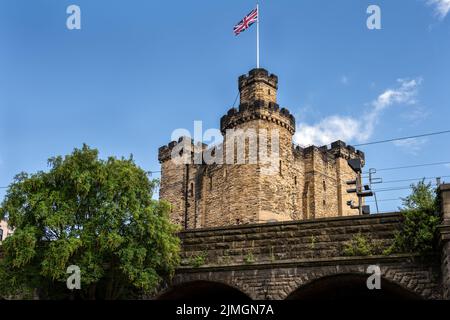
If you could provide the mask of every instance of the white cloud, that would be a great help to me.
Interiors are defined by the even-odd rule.
[[[297,132],[294,137],[294,141],[299,144],[306,146],[307,145],[325,145],[337,140],[342,140],[347,141],[352,140],[357,136],[360,131],[360,123],[352,117],[330,116],[316,124],[311,126],[304,123],[300,123],[297,128]]]
[[[305,146],[310,145],[325,145],[337,140],[364,142],[371,137],[381,115],[383,111],[392,106],[400,104],[405,105],[412,105],[416,103],[417,89],[423,79],[420,78],[410,80],[406,79],[397,79],[398,84],[397,88],[391,89],[387,89],[368,105],[369,108],[364,115],[360,118],[336,115],[330,116],[313,125],[305,123],[300,123],[297,127],[297,132],[294,137],[294,141],[298,144]]]
[[[440,19],[444,19],[446,17],[450,10],[450,0],[428,0],[427,3],[428,5],[433,6],[434,6],[435,13]]]
[[[294,115],[296,119],[303,119],[307,117],[309,115],[317,115],[317,110],[314,109],[311,104],[305,104],[304,106],[300,107]]]
[[[395,89],[388,89],[378,96],[378,98],[371,103],[371,109],[363,117],[362,121],[365,123],[364,132],[362,139],[359,139],[359,143],[365,141],[372,136],[375,127],[382,112],[389,107],[396,104],[409,105],[416,104],[417,89],[423,80],[420,78],[410,80],[406,79],[398,79],[397,81],[400,86]]]
[[[399,147],[403,149],[408,153],[412,154],[413,155],[417,155],[421,149],[423,145],[427,143],[428,140],[425,138],[413,138],[411,139],[401,140],[392,142],[394,145]]]
[[[402,118],[410,122],[410,124],[414,125],[419,123],[425,120],[430,115],[428,111],[426,111],[422,106],[418,106],[411,110],[408,110],[408,112],[402,114]]]

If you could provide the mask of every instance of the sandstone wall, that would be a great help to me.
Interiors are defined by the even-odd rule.
[[[256,69],[239,78],[240,104],[238,109],[232,108],[221,118],[220,127],[225,140],[222,146],[224,164],[207,165],[206,163],[194,164],[194,159],[190,159],[188,166],[170,164],[167,155],[178,144],[174,142],[160,149],[160,159],[162,168],[160,197],[170,202],[173,206],[172,217],[174,221],[190,228],[196,228],[303,219],[310,219],[335,216],[355,215],[359,212],[348,207],[346,201],[351,200],[357,201],[356,194],[347,194],[346,181],[355,179],[356,175],[347,163],[347,159],[358,158],[364,160],[364,154],[340,141],[333,143],[331,147],[311,147],[304,149],[293,146],[293,135],[295,131],[295,119],[286,108],[280,108],[276,101],[278,78],[262,69]],[[273,156],[272,149],[272,133],[279,133],[279,159],[272,159],[272,164],[264,164],[259,157],[257,164],[251,164],[249,160],[250,155],[248,135],[253,132],[257,137],[257,141],[253,141],[259,152],[263,147],[269,157]],[[231,130],[245,141],[244,163],[238,163],[237,146],[233,150],[229,150],[229,142],[234,141],[228,135]],[[261,141],[260,133],[266,133],[266,141]],[[230,163],[228,155],[233,155],[234,161]],[[272,168],[272,172],[268,173],[268,168]],[[188,155],[196,157],[194,153]]]
[[[439,187],[439,193],[442,209],[442,219],[441,224],[438,228],[439,234],[439,242],[441,253],[441,265],[442,281],[443,299],[450,299],[450,184],[444,184]]]
[[[255,69],[250,71],[249,75],[244,75],[239,78],[240,104],[261,100],[269,102],[277,102],[278,76],[271,74],[270,76],[267,71],[262,69]]]
[[[172,283],[173,286],[194,281],[214,281],[227,284],[240,290],[253,299],[284,299],[297,289],[319,279],[334,275],[356,274],[365,275],[368,265],[379,265],[382,277],[426,299],[442,299],[441,278],[438,258],[417,256],[412,254],[386,256],[382,255],[374,255],[363,257],[350,257],[343,254],[344,244],[358,234],[378,242],[384,249],[391,244],[395,233],[400,226],[400,215],[395,213],[361,216],[326,218],[307,221],[285,222],[244,226],[235,226],[186,231],[181,233],[183,251],[182,256],[182,265]],[[203,256],[203,263],[195,266],[191,263],[199,256]]]
[[[364,235],[379,243],[383,247],[387,247],[393,239],[395,231],[399,228],[400,218],[399,214],[382,214],[378,215],[328,218],[304,221],[283,222],[243,226],[235,226],[186,231],[181,233],[183,252],[183,264],[188,265],[191,257],[207,253],[206,265],[219,265],[241,264],[245,262],[246,257],[253,256],[253,263],[272,262],[300,259],[312,259],[344,256],[343,251],[346,242],[352,239],[355,235],[360,234]]]

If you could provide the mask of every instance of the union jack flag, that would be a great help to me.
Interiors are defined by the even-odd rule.
[[[256,8],[253,10],[238,23],[234,26],[234,32],[236,36],[243,32],[247,29],[253,24],[258,21],[258,9]]]

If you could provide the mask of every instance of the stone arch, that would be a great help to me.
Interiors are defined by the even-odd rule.
[[[300,284],[287,293],[284,299],[289,300],[329,300],[352,299],[356,300],[361,299],[392,300],[418,300],[426,298],[422,293],[396,280],[405,277],[398,273],[381,274],[381,290],[369,290],[366,286],[366,281],[369,275],[362,272],[355,272],[333,273],[331,272],[314,277],[314,273],[309,275],[313,277],[306,276],[307,281],[300,281]]]
[[[394,268],[382,268],[382,278],[403,288],[412,292],[425,299],[436,299],[439,295],[436,291],[436,287],[433,286],[434,281],[431,280],[432,276],[432,271],[430,270],[427,271],[423,270],[398,270]]]
[[[165,291],[171,287],[175,287],[191,282],[196,282],[200,281],[221,284],[232,288],[236,290],[241,292],[251,299],[255,300],[259,298],[253,287],[248,283],[248,277],[246,273],[242,273],[238,271],[230,271],[232,272],[225,271],[213,272],[207,271],[209,272],[190,272],[177,274],[172,280],[168,288],[163,291]]]
[[[214,302],[224,301],[241,302],[252,301],[251,297],[235,286],[223,282],[204,280],[195,280],[193,281],[181,282],[166,289],[158,295],[157,300],[182,300],[191,301]]]

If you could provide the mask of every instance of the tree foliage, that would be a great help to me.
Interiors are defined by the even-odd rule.
[[[382,253],[382,249],[383,243],[379,240],[373,239],[369,236],[358,233],[353,236],[350,240],[344,243],[343,252],[344,256],[361,256],[378,255]]]
[[[106,160],[99,159],[97,150],[84,146],[80,149],[75,149],[71,155],[49,158],[50,171],[31,174],[21,173],[15,177],[0,208],[0,217],[7,217],[14,233],[2,243],[4,258],[0,263],[0,294],[7,296],[19,295],[25,298],[37,293],[42,298],[67,298],[75,296],[86,299],[104,298],[111,299],[130,297],[137,293],[151,293],[161,281],[171,276],[179,262],[179,241],[176,235],[177,229],[168,219],[169,204],[151,199],[158,182],[149,180],[147,174],[134,163],[132,157],[119,159],[111,157]],[[78,266],[81,271],[81,290],[74,293],[66,288],[67,268],[70,264]]]
[[[426,184],[423,180],[417,184],[412,186],[412,194],[403,199],[403,207],[401,210],[403,220],[401,230],[396,234],[393,245],[385,253],[402,252],[408,252],[426,254],[430,252],[434,249],[436,230],[440,220],[439,215],[439,210],[438,197],[436,191],[430,184]]]

